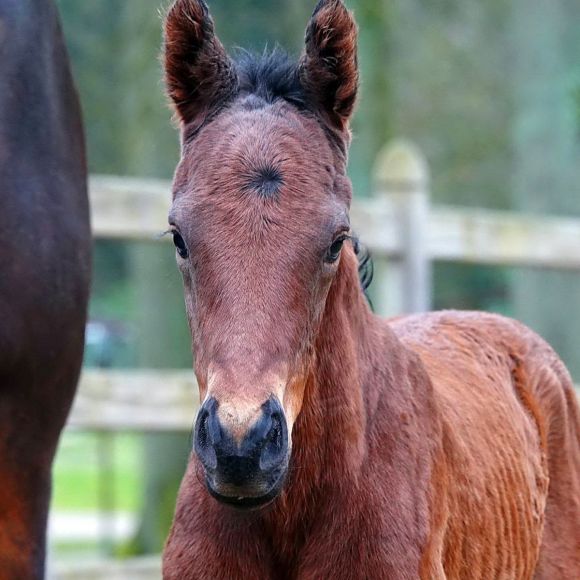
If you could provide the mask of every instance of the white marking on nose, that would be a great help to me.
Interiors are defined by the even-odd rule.
[[[239,445],[251,428],[262,416],[262,411],[261,404],[257,405],[255,402],[242,399],[234,399],[226,401],[220,401],[218,398],[218,409],[217,414],[223,427],[229,432]]]

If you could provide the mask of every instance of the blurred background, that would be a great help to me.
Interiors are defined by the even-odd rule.
[[[553,232],[578,232],[580,209],[580,2],[571,0],[348,0],[360,27],[359,59],[363,75],[350,162],[350,173],[359,206],[382,195],[376,176],[382,173],[379,164],[393,162],[387,145],[397,139],[395,150],[414,157],[417,168],[431,175],[422,188],[433,208],[463,206],[462,225],[500,219],[503,250],[510,254],[510,239],[515,245],[529,242],[533,247],[518,249],[542,260],[470,259],[469,253],[432,260],[428,301],[433,308],[484,309],[518,317],[550,340],[580,383],[580,320],[579,239],[575,259],[569,243],[554,251]],[[56,462],[50,535],[51,558],[72,576],[76,561],[123,559],[160,553],[172,517],[174,502],[191,444],[188,430],[70,429],[64,434]],[[170,179],[178,158],[178,138],[163,91],[160,63],[161,16],[165,8],[158,0],[57,0],[84,111],[91,174]],[[149,240],[135,242],[98,236],[95,247],[93,290],[87,339],[86,369],[191,369],[190,340],[184,317],[181,282],[175,266],[173,247],[151,235]],[[297,56],[301,50],[304,29],[315,0],[209,0],[219,36],[228,48],[239,46],[259,51],[278,43]],[[377,310],[392,313],[404,307],[395,302],[390,305],[373,289]],[[378,282],[388,280],[389,263],[378,264]],[[473,241],[484,246],[495,243],[493,236]],[[164,390],[163,372],[151,388]],[[561,216],[569,220],[556,222],[549,216]],[[479,246],[470,256],[487,252]],[[365,242],[365,225],[358,231]],[[167,227],[160,219],[159,234]],[[552,248],[544,257],[543,244]]]

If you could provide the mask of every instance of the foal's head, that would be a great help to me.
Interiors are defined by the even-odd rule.
[[[195,449],[204,468],[209,491],[221,501],[243,507],[259,506],[279,493],[288,466],[292,428],[301,409],[306,381],[313,356],[313,346],[329,290],[342,261],[352,261],[352,247],[348,242],[351,187],[346,175],[346,153],[349,141],[349,121],[357,93],[356,25],[341,0],[320,0],[307,28],[305,52],[297,64],[278,53],[256,57],[244,54],[236,61],[230,60],[216,36],[206,4],[201,0],[177,0],[169,11],[165,27],[166,82],[181,125],[182,155],[175,176],[170,222],[185,287],[185,299],[192,335],[202,404],[195,428]]]

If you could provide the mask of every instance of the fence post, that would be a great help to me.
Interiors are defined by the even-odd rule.
[[[379,153],[374,168],[374,196],[387,198],[394,208],[401,250],[401,257],[398,261],[380,265],[378,269],[379,285],[378,290],[381,295],[375,298],[379,314],[390,315],[428,311],[431,306],[431,265],[428,250],[429,194],[429,170],[426,160],[417,147],[405,141],[399,140],[387,144]]]

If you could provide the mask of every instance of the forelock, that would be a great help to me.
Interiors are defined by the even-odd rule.
[[[286,52],[278,47],[269,52],[266,51],[260,55],[241,50],[237,54],[236,63],[239,81],[239,89],[241,94],[253,95],[269,104],[281,99],[287,101],[301,110],[308,109],[308,100],[300,79],[298,63],[293,60]]]

